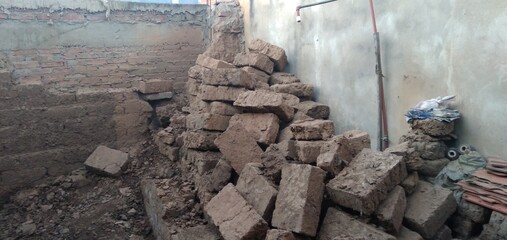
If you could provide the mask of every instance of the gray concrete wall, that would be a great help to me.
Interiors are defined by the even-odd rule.
[[[404,118],[405,112],[422,100],[444,95],[457,95],[456,108],[462,112],[463,118],[458,123],[457,132],[461,142],[475,145],[483,154],[507,157],[507,72],[507,1],[499,0],[481,1],[477,0],[447,1],[426,0],[406,1],[375,1],[378,28],[381,35],[389,129],[391,143],[397,143],[400,136],[409,130]],[[280,0],[263,1],[241,0],[244,9],[247,40],[259,38],[269,41],[286,49],[290,64],[288,71],[295,73],[304,81],[313,84],[316,88],[315,98],[331,107],[331,117],[335,122],[338,133],[355,128],[367,130],[374,140],[377,135],[377,92],[372,25],[367,1],[343,0],[325,5],[301,10],[302,23],[295,23],[295,9],[297,5],[311,3],[317,0],[284,1]]]

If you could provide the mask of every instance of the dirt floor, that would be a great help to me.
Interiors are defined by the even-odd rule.
[[[155,144],[148,142],[139,145],[131,156],[132,161],[127,172],[118,178],[111,178],[98,176],[84,169],[78,169],[71,174],[53,179],[32,188],[22,190],[15,194],[11,199],[0,211],[0,239],[154,239],[144,208],[140,187],[140,179],[144,177],[159,178],[168,178],[172,181],[181,182],[181,174],[176,164],[160,154]]]

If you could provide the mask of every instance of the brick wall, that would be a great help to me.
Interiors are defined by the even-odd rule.
[[[148,127],[153,110],[150,104],[140,99],[134,91],[139,80],[157,78],[172,82],[176,93],[181,92],[187,79],[187,71],[193,65],[198,54],[203,53],[208,41],[208,9],[206,5],[184,6],[159,5],[136,3],[115,3],[107,8],[98,1],[89,0],[78,2],[61,0],[61,6],[39,7],[43,3],[33,0],[9,3],[10,5],[20,4],[24,7],[0,6],[0,106],[0,199],[18,188],[39,182],[50,176],[58,176],[80,167],[90,153],[100,144],[126,151],[135,143],[149,136]]]

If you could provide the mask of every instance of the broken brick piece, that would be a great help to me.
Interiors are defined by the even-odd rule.
[[[261,158],[263,151],[257,143],[255,138],[241,125],[231,125],[223,134],[216,138],[215,143],[218,147],[226,159],[237,173],[241,173],[244,167],[247,163],[254,162],[262,162]]]
[[[318,119],[316,120],[302,121],[296,122],[290,125],[291,130],[295,140],[326,140],[330,138],[334,135],[334,123],[330,120],[324,120]]]
[[[365,148],[369,148],[371,147],[371,143],[370,138],[368,133],[363,131],[357,130],[351,130],[344,133],[343,134],[347,141],[347,144],[353,157],[354,157]]]
[[[293,83],[289,84],[276,84],[271,86],[270,89],[273,91],[280,93],[286,93],[294,95],[300,98],[311,98],[313,94],[313,86],[310,84],[296,83]]]
[[[257,90],[255,91],[248,91],[240,94],[237,99],[234,103],[234,106],[238,107],[247,111],[261,113],[273,113],[277,115],[282,121],[290,121],[294,115],[294,108],[287,104],[287,100],[282,94],[276,93],[270,91],[262,90]]]
[[[434,237],[439,229],[443,226],[446,221],[456,209],[457,205],[451,190],[433,185],[427,182],[420,181],[417,188],[413,194],[408,197],[407,202],[407,207],[403,222],[405,226],[417,232],[425,238],[429,239]]]
[[[200,83],[195,80],[197,79],[189,78],[185,85],[186,89],[186,91],[189,95],[196,96],[197,96],[200,90]]]
[[[363,214],[368,215],[372,214],[387,196],[389,192],[407,176],[406,168],[404,163],[402,157],[369,149],[363,149],[352,161],[348,166],[343,169],[340,173],[327,184],[327,190],[333,202],[337,204],[357,211]]]
[[[257,82],[258,83],[266,83],[266,85],[269,81],[270,75],[262,71],[252,67],[248,66],[240,68],[250,74],[252,78],[254,78]],[[269,89],[269,84],[268,87]]]
[[[284,49],[259,39],[256,39],[252,41],[251,42],[248,48],[249,48],[250,52],[257,53],[259,53],[267,55],[275,64],[275,69],[280,72],[283,72],[287,63],[287,57]]]
[[[272,229],[267,232],[266,240],[296,240],[295,236],[294,235],[291,231],[282,230],[278,229]]]
[[[204,101],[215,101],[234,102],[242,93],[246,92],[246,89],[233,87],[219,86],[201,85],[200,87],[200,91],[197,96],[199,98],[203,100]]]
[[[129,156],[128,154],[118,150],[112,149],[102,145],[99,145],[95,150],[87,159],[84,164],[87,168],[93,171],[103,175],[116,177],[121,175],[123,170],[127,167]]]
[[[256,53],[250,52],[252,53],[241,53],[237,54],[234,60],[233,64],[239,67],[241,67],[250,66],[263,71],[268,74],[270,74],[273,72],[274,64],[270,59],[270,58],[263,54]]]
[[[184,145],[186,148],[202,150],[213,150],[217,149],[217,147],[214,142],[217,137],[221,134],[220,132],[202,131],[188,131],[184,133],[183,132],[183,137]]]
[[[415,190],[419,181],[419,177],[417,171],[413,171],[415,172],[410,173],[402,182],[400,185],[402,186],[407,194],[408,195],[412,194]]]
[[[405,192],[403,188],[397,185],[388,195],[387,197],[380,205],[377,209],[375,214],[381,226],[385,228],[389,232],[398,233],[402,223],[406,207],[406,201]]]
[[[258,163],[248,163],[243,169],[236,185],[236,188],[247,201],[266,221],[270,220],[275,206],[275,202],[278,191],[275,187],[266,177],[262,175],[262,169],[261,171],[262,164]]]
[[[223,68],[221,69],[206,69],[202,74],[202,83],[208,85],[219,86],[243,87],[248,89],[252,89],[256,86],[256,82],[250,75],[250,74],[243,70],[238,68]]]
[[[139,91],[144,94],[151,94],[156,93],[169,92],[173,90],[173,85],[172,81],[168,80],[156,79],[150,79],[152,80],[140,81],[139,84]]]
[[[222,102],[211,102],[210,105],[210,113],[223,115],[228,116],[232,116],[241,112],[231,104]]]
[[[301,80],[291,73],[280,72],[276,72],[271,75],[269,82],[270,85],[281,84],[286,84],[297,83],[301,82]]]
[[[296,146],[296,150],[299,161],[303,162],[308,164],[316,162],[318,157],[320,154],[321,148],[324,144],[326,142],[322,141],[295,141]]]
[[[213,222],[218,228],[225,240],[263,240],[268,229],[267,223],[241,195],[236,189],[233,184],[227,184],[215,197],[214,196],[204,208],[205,212],[210,216]]]
[[[186,125],[187,129],[196,130],[202,130],[221,131],[225,131],[229,124],[230,116],[221,115],[217,114],[205,113],[194,113],[188,115],[186,119]]]
[[[295,108],[300,112],[314,119],[325,119],[329,118],[330,110],[329,106],[319,103],[312,101],[303,101],[296,105]]]
[[[387,240],[396,240],[396,237],[390,235],[379,230],[372,226],[355,219],[349,215],[334,208],[330,207],[328,209],[319,232],[317,239],[322,240],[348,239]]]
[[[269,113],[260,114],[252,113],[247,113],[243,114],[238,114],[233,116],[230,121],[230,125],[241,124],[257,141],[259,143],[267,145],[271,144],[275,142],[278,135],[279,127],[279,118],[275,114]]]
[[[227,68],[235,68],[235,66],[231,64],[221,60],[215,59],[211,57],[207,56],[203,54],[199,54],[196,61],[196,64],[204,67],[212,69]]]
[[[272,225],[278,228],[288,230],[309,236],[315,236],[317,232],[322,201],[323,197],[325,172],[321,169],[307,164],[287,164],[282,171],[282,177],[276,202],[272,220]]]

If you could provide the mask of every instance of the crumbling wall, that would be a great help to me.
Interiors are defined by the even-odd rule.
[[[82,165],[87,156],[100,144],[125,150],[148,135],[148,125],[154,110],[148,102],[141,100],[135,91],[139,81],[156,78],[171,82],[176,96],[183,91],[187,78],[187,70],[193,65],[198,54],[203,52],[208,41],[208,7],[201,5],[164,5],[101,1],[97,0],[75,1],[34,1],[0,1],[0,78],[0,195],[13,189],[31,184],[48,176],[56,176],[70,171]]]
[[[465,117],[457,123],[457,132],[462,142],[474,145],[485,155],[507,156],[506,135],[500,130],[506,128],[507,108],[503,107],[507,102],[507,78],[504,57],[507,51],[504,43],[507,39],[503,29],[507,22],[507,1],[497,0],[484,2],[470,1],[431,1],[410,2],[388,1],[375,1],[377,23],[380,34],[385,80],[386,99],[390,138],[395,145],[408,128],[404,116],[407,110],[422,100],[444,95],[457,95],[457,107]],[[301,10],[302,23],[297,23],[295,17],[296,5],[317,2],[312,0],[298,1],[254,1],[240,0],[245,13],[245,32],[247,39],[260,38],[284,48],[288,57],[288,71],[297,74],[303,81],[314,85],[316,99],[332,108],[331,119],[338,123],[337,132],[357,128],[367,130],[374,140],[377,134],[377,86],[375,72],[375,59],[372,27],[368,1],[339,1]]]

